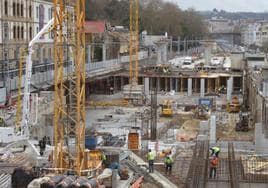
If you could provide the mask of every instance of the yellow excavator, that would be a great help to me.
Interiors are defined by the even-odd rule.
[[[161,112],[160,116],[163,117],[171,117],[173,116],[173,112],[172,105],[173,101],[171,100],[164,100],[162,104],[160,105],[161,107]]]

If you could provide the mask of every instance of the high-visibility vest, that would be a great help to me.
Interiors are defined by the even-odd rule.
[[[212,148],[215,153],[220,151],[220,148],[218,147],[214,147]]]
[[[154,160],[155,158],[154,154],[151,152],[149,152],[147,156],[148,160]]]
[[[164,164],[172,164],[173,162],[172,158],[168,157],[166,157],[164,162],[166,163]]]

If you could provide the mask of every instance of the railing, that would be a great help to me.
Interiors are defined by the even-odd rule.
[[[104,70],[109,72],[110,71],[121,68],[122,64],[129,62],[129,56],[122,56],[121,58],[115,59],[98,62],[86,63],[86,71],[88,75],[89,76],[91,72],[99,72],[100,76]],[[38,86],[46,84],[52,84],[54,79],[54,72],[53,67],[54,69],[53,63],[46,63],[48,64],[40,65],[36,66],[34,72],[35,72],[32,76],[32,84],[36,86]],[[8,74],[9,74],[9,80],[8,78],[5,85],[9,87],[8,90],[16,90],[18,87],[18,70],[10,70]],[[145,59],[149,57],[147,51],[142,51],[140,52],[139,53],[139,60]],[[70,66],[64,68],[64,73],[66,76],[68,72],[72,72],[70,70]],[[24,87],[25,75],[23,75],[22,78],[22,87]],[[47,70],[45,71],[39,71],[37,70]],[[135,56],[133,56],[134,60]]]

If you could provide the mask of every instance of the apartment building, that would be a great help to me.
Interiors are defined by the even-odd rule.
[[[28,44],[35,35],[53,18],[54,14],[53,1],[51,0],[0,0],[0,70],[0,87],[7,87],[7,94],[10,90],[10,79],[16,78],[18,75],[18,69],[20,54],[21,51],[26,48]],[[49,69],[53,69],[53,65],[52,61],[53,57],[53,31],[43,36],[44,39],[47,39],[45,43],[36,44],[34,47],[34,53],[32,58],[33,62],[33,75],[36,72],[41,72],[45,71]],[[67,6],[67,11],[73,18],[73,7]]]

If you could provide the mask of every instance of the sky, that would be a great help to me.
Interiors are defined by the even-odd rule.
[[[180,8],[185,9],[190,8],[194,8],[197,10],[211,10],[215,8],[219,10],[223,9],[224,10],[234,12],[240,11],[255,12],[267,12],[268,10],[268,0],[165,0],[174,2],[178,4]]]

